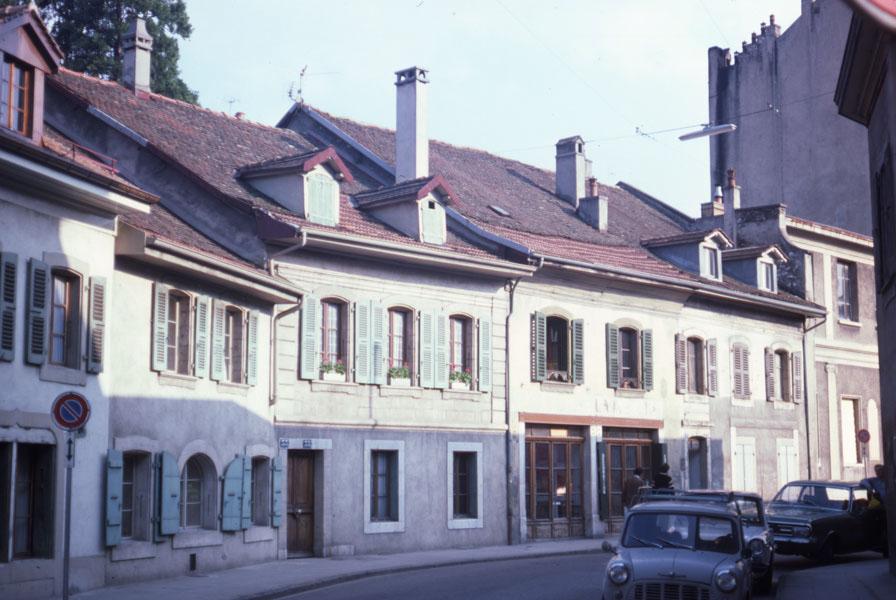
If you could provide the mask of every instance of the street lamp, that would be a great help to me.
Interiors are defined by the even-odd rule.
[[[728,123],[730,124],[712,125],[706,125],[701,130],[684,134],[679,136],[679,140],[684,141],[697,138],[717,135],[735,131],[737,128],[737,125]]]

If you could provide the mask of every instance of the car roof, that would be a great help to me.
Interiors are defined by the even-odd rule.
[[[797,481],[788,482],[784,487],[791,485],[815,485],[831,487],[853,487],[861,485],[859,482],[851,481],[818,480],[795,480]]]
[[[683,502],[671,500],[666,502],[655,502],[639,504],[630,509],[629,514],[650,513],[679,513],[700,515],[705,514],[716,516],[722,516],[736,518],[738,514],[732,509],[720,504],[699,503],[683,501]]]

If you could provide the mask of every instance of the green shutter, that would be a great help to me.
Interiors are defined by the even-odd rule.
[[[210,371],[210,379],[218,381],[224,380],[226,376],[225,370],[225,337],[226,303],[217,299],[212,299],[211,340]]]
[[[46,358],[47,348],[47,340],[50,297],[50,270],[46,264],[32,257],[29,261],[29,278],[26,332],[26,363],[42,366]]]
[[[282,460],[280,456],[275,456],[272,461],[271,523],[272,527],[280,527],[282,524],[282,485],[283,471]]]
[[[442,215],[438,206],[432,209],[428,208],[428,202],[424,200],[423,204],[420,209],[422,216],[422,240],[424,243],[437,244],[443,244],[444,240]]]
[[[791,359],[792,373],[792,399],[794,403],[800,403],[803,398],[803,385],[802,362],[802,352],[794,352]]]
[[[320,353],[321,305],[316,296],[306,295],[302,301],[300,338],[301,342],[300,371],[300,379],[318,379],[320,367]]]
[[[619,388],[621,384],[621,378],[619,354],[619,331],[617,326],[611,323],[607,323],[606,328],[606,353],[607,375],[607,386],[611,388]]]
[[[248,456],[243,456],[243,470],[241,516],[241,529],[248,529],[252,524],[252,458]]]
[[[688,391],[688,374],[687,351],[687,339],[682,335],[676,333],[675,340],[674,354],[675,366],[675,382],[677,394],[686,394]]]
[[[608,484],[607,461],[607,443],[603,442],[597,442],[598,478],[598,486],[599,518],[606,521],[609,517],[609,495]]]
[[[371,336],[371,306],[369,301],[355,302],[355,353],[354,360],[355,382],[360,383],[371,383],[371,358],[372,351],[370,342]]]
[[[258,311],[252,310],[248,312],[247,325],[247,336],[246,383],[253,386],[257,385],[258,375],[258,327],[259,315]]]
[[[419,371],[419,386],[433,388],[435,379],[433,370],[434,366],[435,334],[435,314],[433,310],[423,310],[420,316],[420,340]]]
[[[644,330],[641,332],[642,368],[642,386],[644,390],[652,390],[654,381],[653,358],[653,337],[652,330]]]
[[[384,306],[377,301],[371,302],[370,317],[371,383],[382,385],[386,383],[387,370],[386,367],[386,332],[388,331],[387,322],[388,314]]]
[[[109,449],[107,453],[106,472],[105,533],[105,546],[114,546],[119,544],[121,540],[122,520],[121,502],[123,486],[123,454],[120,450]]]
[[[107,286],[106,285],[106,277],[90,277],[90,305],[88,323],[87,371],[91,373],[99,373],[103,372],[104,354],[104,337],[106,320],[105,315]]]
[[[441,389],[449,388],[449,358],[450,354],[448,334],[449,330],[449,316],[443,313],[435,313],[435,328],[434,351],[434,387]]]
[[[769,348],[765,348],[765,380],[767,401],[775,401],[776,375],[774,371],[774,352]]]
[[[572,368],[572,382],[575,384],[584,384],[584,319],[576,319],[571,322],[571,338],[572,342],[571,346],[572,356],[571,364]]]
[[[492,362],[493,358],[492,353],[492,322],[488,319],[479,319],[478,374],[478,390],[484,392],[490,392],[492,388],[493,369]]]
[[[14,361],[14,349],[16,306],[17,254],[9,252],[0,253],[0,361]]]
[[[168,309],[169,287],[161,283],[157,282],[153,284],[153,296],[154,300],[152,330],[152,370],[159,371],[163,371],[167,370],[167,331]]]
[[[717,396],[719,392],[718,369],[718,344],[716,339],[711,339],[706,341],[707,376],[707,392],[709,396],[713,397]]]
[[[238,456],[226,468],[223,479],[222,508],[220,518],[222,531],[235,531],[241,529],[241,514],[243,499],[243,480],[244,456]]]
[[[532,379],[535,381],[543,381],[547,378],[546,371],[546,364],[547,358],[546,354],[547,346],[546,316],[543,313],[535,312],[532,321]]]
[[[162,451],[157,457],[157,488],[159,495],[158,511],[157,518],[159,535],[163,536],[177,534],[180,520],[180,487],[181,481],[176,458],[166,451]]]
[[[333,190],[334,182],[324,174],[314,173],[307,177],[307,188],[309,201],[306,210],[307,218],[313,223],[330,226],[336,226],[336,217],[334,209],[333,196]]]
[[[210,299],[206,296],[201,296],[197,299],[196,306],[196,324],[194,352],[194,376],[204,378],[209,376],[209,347],[210,325]]]

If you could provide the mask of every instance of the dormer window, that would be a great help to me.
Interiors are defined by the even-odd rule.
[[[316,169],[304,177],[307,201],[305,205],[306,218],[313,223],[335,227],[338,223],[338,186],[329,174]]]
[[[700,271],[702,276],[717,280],[721,279],[720,276],[720,251],[716,246],[702,245],[700,248]]]
[[[757,262],[758,274],[758,287],[763,290],[773,292],[777,292],[776,277],[776,266],[772,261],[761,260]]]
[[[34,76],[32,68],[8,56],[4,56],[2,64],[2,72],[0,90],[0,125],[15,132],[30,137],[32,115]]]
[[[445,215],[444,209],[439,203],[431,199],[421,203],[421,225],[422,233],[421,238],[424,243],[437,244],[444,244],[446,240]]]

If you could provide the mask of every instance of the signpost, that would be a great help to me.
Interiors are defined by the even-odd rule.
[[[71,501],[72,489],[72,471],[74,463],[74,453],[75,433],[85,425],[90,415],[90,406],[85,397],[74,391],[61,393],[54,401],[51,410],[51,416],[55,425],[66,432],[66,476],[65,499],[64,536],[63,561],[63,600],[69,600],[69,568]]]

